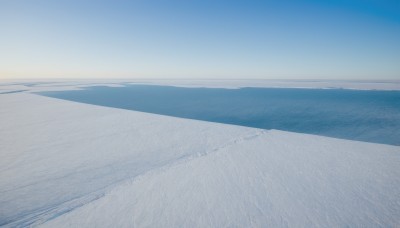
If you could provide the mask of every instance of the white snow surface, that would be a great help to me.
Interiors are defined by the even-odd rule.
[[[273,130],[266,130],[177,118],[78,103],[23,92],[0,94],[0,225],[6,227],[27,226],[62,227],[400,227],[400,147]]]

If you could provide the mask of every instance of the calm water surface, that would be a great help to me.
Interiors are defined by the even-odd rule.
[[[275,129],[328,136],[347,139],[396,145],[400,145],[400,91],[364,91],[337,89],[296,89],[252,88],[232,89],[184,88],[168,86],[136,85],[127,85],[129,86],[116,88],[99,86],[89,87],[84,90],[72,91],[42,92],[42,95],[74,101],[104,106],[147,112],[178,117],[231,124],[267,129]]]

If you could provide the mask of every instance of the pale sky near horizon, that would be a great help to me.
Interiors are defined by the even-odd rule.
[[[400,79],[400,0],[320,0],[275,0],[269,1],[223,0],[219,1],[203,0],[159,0],[115,1],[65,0],[0,0],[0,78],[14,79],[21,78],[204,78],[315,79],[350,79],[361,80]]]

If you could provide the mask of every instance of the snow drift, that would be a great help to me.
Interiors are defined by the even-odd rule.
[[[51,227],[130,227],[134,226],[169,227],[284,226],[325,226],[374,226],[395,227],[400,225],[400,147],[344,140],[272,130],[268,131],[250,128],[175,118],[64,101],[26,93],[0,94],[0,224],[6,227],[36,225]]]

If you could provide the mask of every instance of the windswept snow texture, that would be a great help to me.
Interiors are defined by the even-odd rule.
[[[165,86],[133,85],[119,88],[105,87],[89,87],[83,90],[47,92],[40,93],[52,97],[93,104],[186,118],[267,129],[275,129],[355,140],[396,145],[400,145],[400,91],[384,91],[321,89],[289,89],[257,88],[227,89],[195,88],[186,88]]]
[[[72,102],[25,93],[0,94],[0,224],[6,227],[37,225],[49,227],[269,227],[400,227],[400,147],[338,139],[272,130],[265,130],[163,116]]]

